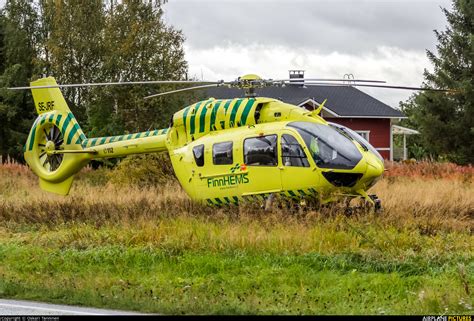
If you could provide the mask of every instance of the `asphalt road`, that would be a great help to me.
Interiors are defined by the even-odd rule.
[[[129,311],[124,311],[103,309],[99,309],[82,307],[62,305],[42,303],[33,301],[13,300],[0,299],[0,316],[9,315],[137,315],[141,313]]]

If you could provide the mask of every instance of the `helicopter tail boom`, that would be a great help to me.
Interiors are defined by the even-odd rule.
[[[161,152],[167,151],[166,143],[166,139],[169,128],[150,131],[124,135],[86,139],[82,144],[84,151],[90,154],[91,159],[118,157],[122,157],[134,154]]]
[[[31,83],[33,97],[38,116],[31,129],[26,143],[24,147],[24,158],[32,170],[39,178],[40,186],[43,190],[67,196],[71,187],[74,175],[92,159],[118,157],[134,154],[166,151],[166,136],[168,129],[157,130],[126,135],[95,138],[88,139],[83,132],[74,116],[70,110],[59,88],[53,86],[57,85],[54,78],[48,77],[37,80]]]

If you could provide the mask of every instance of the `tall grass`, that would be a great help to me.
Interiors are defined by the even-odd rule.
[[[323,208],[298,210],[276,206],[268,213],[257,204],[213,208],[191,201],[181,188],[169,169],[155,169],[167,163],[167,159],[155,158],[146,163],[157,178],[140,179],[141,175],[150,175],[150,170],[139,169],[141,159],[123,163],[113,170],[85,168],[76,178],[70,196],[64,197],[40,191],[36,177],[23,165],[10,163],[0,166],[0,295],[13,296],[170,313],[403,313],[472,312],[473,301],[469,294],[474,280],[473,250],[474,246],[474,189],[471,167],[459,167],[449,164],[388,164],[385,176],[372,190],[383,200],[383,213],[359,212],[347,217],[339,204]],[[350,305],[351,293],[363,293]],[[93,279],[96,285],[89,284],[87,278]],[[144,291],[156,293],[145,296]]]
[[[339,214],[343,214],[343,208],[337,205],[320,209],[297,212],[275,206],[271,213],[266,212],[257,204],[244,204],[240,207],[232,206],[215,208],[193,202],[184,192],[170,170],[151,172],[135,168],[141,165],[136,162],[131,162],[114,170],[94,170],[87,168],[80,172],[73,185],[70,196],[64,197],[44,192],[38,187],[37,178],[23,165],[11,163],[0,166],[0,222],[51,224],[65,223],[73,221],[90,222],[97,224],[132,222],[182,216],[202,217],[219,221],[223,219],[256,220],[271,224],[279,222],[292,222],[305,225],[335,220]],[[375,217],[378,223],[390,228],[417,230],[421,233],[434,234],[438,231],[473,231],[474,199],[474,188],[472,176],[473,167],[459,167],[447,166],[448,170],[441,165],[423,163],[417,167],[413,165],[390,165],[384,178],[371,191],[381,198],[384,209],[383,213]],[[358,222],[367,220],[372,215],[356,215],[348,220]],[[167,159],[158,159],[155,164],[159,164]],[[433,179],[434,175],[449,177]],[[154,175],[161,176],[155,179],[148,177]],[[150,167],[150,162],[146,162],[145,168]],[[123,183],[128,177],[130,184]],[[444,170],[445,174],[435,174]]]

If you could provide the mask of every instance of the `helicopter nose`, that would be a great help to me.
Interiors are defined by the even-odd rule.
[[[382,161],[375,155],[371,155],[366,158],[367,168],[365,173],[362,179],[366,182],[366,186],[368,187],[372,186],[381,178],[384,171],[384,165]]]

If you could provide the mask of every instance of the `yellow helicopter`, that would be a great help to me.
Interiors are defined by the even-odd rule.
[[[31,89],[38,116],[33,125],[24,148],[25,159],[31,169],[39,178],[40,187],[44,190],[63,195],[68,195],[75,174],[92,159],[113,158],[143,153],[168,152],[177,178],[188,195],[193,199],[215,205],[238,203],[243,200],[266,200],[271,195],[282,195],[292,199],[317,198],[323,202],[359,197],[378,208],[381,203],[375,195],[368,195],[367,191],[381,178],[384,168],[383,158],[366,140],[350,129],[341,125],[326,122],[319,114],[325,102],[312,112],[272,98],[256,97],[255,89],[271,86],[285,86],[293,80],[265,80],[256,75],[250,74],[229,82],[183,81],[151,81],[58,85],[53,77],[47,77],[31,82],[30,86],[9,89]],[[194,87],[179,89],[146,97],[146,99],[182,91],[224,86],[245,89],[246,98],[222,99],[209,98],[186,107],[174,114],[169,128],[109,137],[87,138],[69,108],[59,88],[84,86],[125,85],[131,84],[199,84]],[[382,81],[364,80],[352,80],[350,85],[389,88],[427,90],[422,88],[381,85]],[[305,85],[348,85],[336,83],[339,79],[305,79]]]

